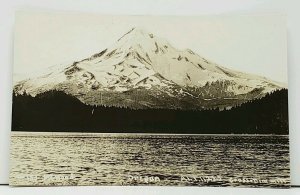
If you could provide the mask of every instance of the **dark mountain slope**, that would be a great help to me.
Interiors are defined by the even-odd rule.
[[[126,108],[95,106],[85,105],[76,98],[59,91],[51,91],[40,94],[34,97],[26,94],[13,96],[13,112],[12,131],[38,131],[61,132],[77,132],[138,133],[172,133],[195,134],[229,134],[233,133],[244,134],[288,134],[288,105],[287,101],[288,93],[286,89],[282,89],[271,93],[262,98],[245,103],[238,107],[221,111],[217,109],[200,111],[194,110],[154,109],[144,109],[134,110]]]

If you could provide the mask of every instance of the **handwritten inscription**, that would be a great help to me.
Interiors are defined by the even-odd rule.
[[[214,182],[218,182],[222,181],[222,178],[219,176],[181,176],[181,181],[184,182],[200,182],[205,183]]]
[[[182,175],[176,180],[180,183],[188,183],[193,184],[197,183],[200,185],[211,183],[219,184],[223,183],[240,184],[266,184],[283,185],[289,183],[286,180],[277,178],[271,179],[252,178],[234,177],[228,177],[224,178],[218,175],[214,176],[208,175]],[[25,174],[20,176],[19,174],[18,179],[26,180],[28,182],[33,183],[37,183],[42,180],[44,183],[56,183],[60,182],[71,181],[75,179],[74,174],[53,174],[35,175],[31,175]],[[153,184],[158,183],[165,180],[168,180],[168,178],[163,179],[157,176],[151,175],[127,175],[127,182],[131,183],[144,184]]]
[[[128,180],[129,182],[144,183],[156,183],[160,182],[160,178],[157,176],[151,176],[145,175],[147,176],[137,175],[128,175]]]
[[[220,183],[224,182],[229,183],[235,184],[233,183],[239,184],[237,183],[250,184],[276,184],[278,185],[287,184],[287,181],[283,179],[268,179],[248,178],[232,177],[226,178],[222,178],[222,176],[200,176],[192,175],[184,176],[182,175],[180,179],[181,182],[196,183],[194,182],[203,183],[216,183],[220,182]]]
[[[35,175],[23,174],[18,176],[18,179],[27,180],[25,181],[34,183],[39,182],[37,181],[41,180],[46,183],[53,182],[61,182],[75,179],[75,178],[74,174],[53,174]]]

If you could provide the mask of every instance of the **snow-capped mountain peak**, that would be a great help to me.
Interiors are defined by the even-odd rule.
[[[96,99],[89,96],[93,94],[105,93],[111,95],[117,95],[121,105],[132,106],[132,96],[136,98],[137,94],[131,95],[132,91],[138,91],[145,94],[137,96],[140,100],[139,107],[156,107],[161,98],[167,98],[171,99],[168,103],[170,107],[178,108],[182,107],[182,101],[192,103],[196,101],[197,107],[201,107],[201,101],[218,98],[241,99],[245,101],[262,96],[272,91],[283,87],[263,77],[234,71],[211,62],[189,49],[183,50],[178,50],[165,40],[153,34],[139,28],[132,28],[108,48],[86,59],[74,63],[66,68],[60,69],[41,76],[22,81],[16,84],[15,89],[15,93],[22,93],[25,91],[33,95],[53,89],[62,90],[77,97],[86,103],[98,104]],[[105,104],[114,105],[119,105],[119,103],[108,101]],[[102,94],[100,103],[103,104]]]

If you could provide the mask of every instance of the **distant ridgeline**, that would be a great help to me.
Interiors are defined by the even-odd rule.
[[[163,133],[200,134],[288,134],[288,93],[287,89],[281,89],[273,92],[262,98],[247,102],[228,110],[221,110],[217,109],[207,110],[182,110],[160,109],[134,109],[111,107],[85,105],[75,97],[66,94],[60,91],[49,91],[38,95],[34,97],[26,94],[22,95],[13,95],[13,112],[12,131],[19,131],[64,132],[90,132],[113,133]]]

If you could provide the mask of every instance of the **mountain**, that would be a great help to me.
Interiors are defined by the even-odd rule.
[[[176,49],[165,40],[154,35],[137,28],[133,28],[119,39],[110,47],[90,57],[74,63],[65,67],[53,67],[42,74],[17,82],[14,87],[14,94],[21,94],[25,93],[34,96],[47,91],[54,90],[62,91],[77,98],[84,103],[90,105],[98,105],[124,107],[128,107],[136,109],[147,108],[194,109],[219,108],[229,107],[243,103],[253,99],[260,98],[273,91],[284,88],[281,84],[267,79],[267,78],[235,71],[218,65],[200,56],[189,49],[181,51]]]

